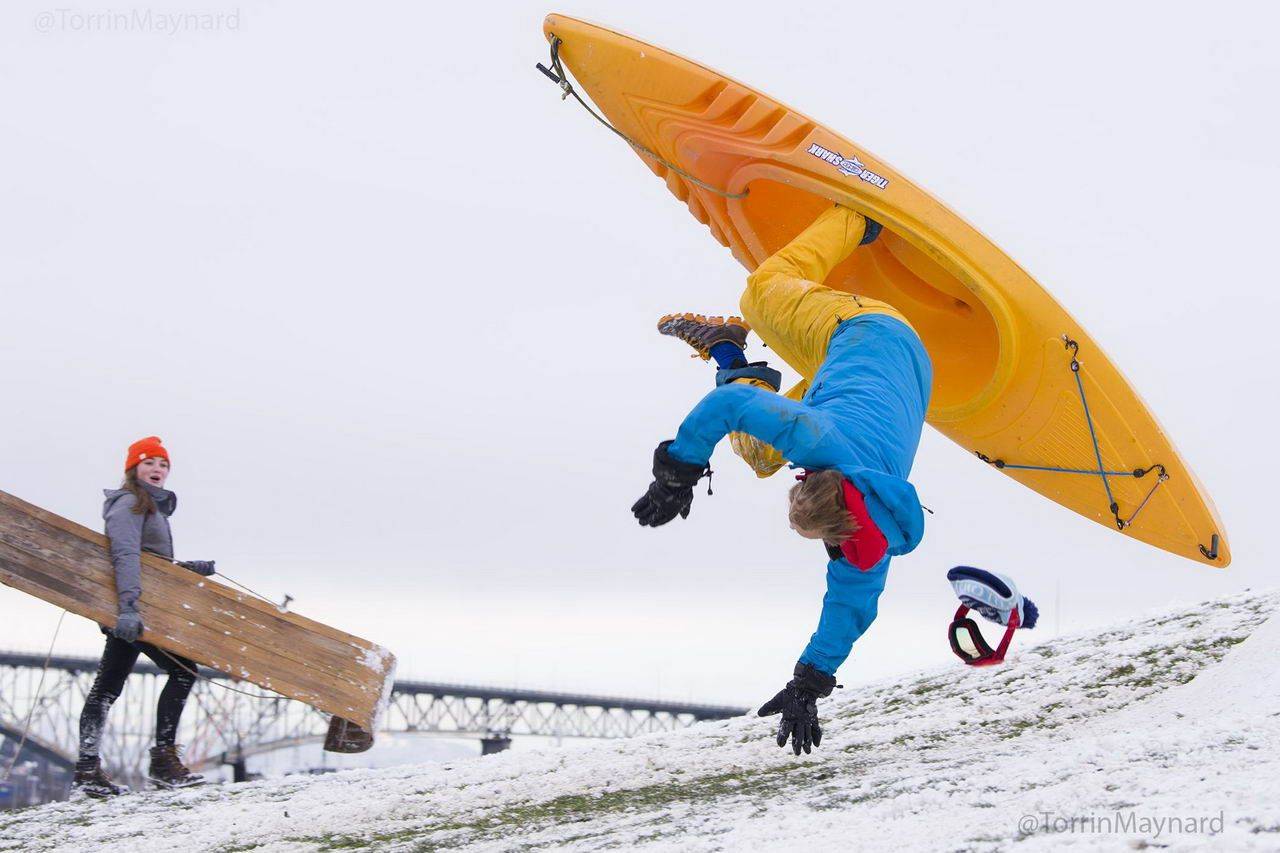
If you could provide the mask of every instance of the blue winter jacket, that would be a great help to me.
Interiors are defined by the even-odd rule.
[[[668,452],[682,462],[708,464],[715,445],[730,432],[744,432],[777,448],[792,465],[812,470],[836,468],[863,493],[869,513],[888,540],[888,553],[875,567],[863,573],[842,558],[828,562],[827,591],[819,624],[800,660],[832,675],[847,657],[854,642],[875,619],[877,599],[885,584],[889,558],[914,550],[923,535],[923,512],[913,486],[907,480],[917,449],[930,394],[932,367],[927,353],[914,331],[893,317],[873,314],[855,317],[840,324],[833,336],[826,357],[800,403],[747,384],[723,384],[702,399],[683,422]]]

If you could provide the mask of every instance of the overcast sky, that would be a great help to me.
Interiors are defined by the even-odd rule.
[[[710,386],[713,372],[653,329],[669,310],[734,311],[745,273],[627,148],[571,105],[532,66],[545,58],[541,3],[456,4],[204,3],[181,8],[237,13],[215,33],[89,32],[80,18],[105,9],[10,1],[0,12],[0,488],[97,529],[102,488],[116,486],[126,445],[157,433],[173,452],[178,557],[216,560],[224,573],[309,615],[392,647],[404,676],[747,703],[762,701],[783,683],[816,622],[824,586],[824,552],[786,529],[784,475],[760,483],[721,446],[713,498],[699,490],[690,519],[655,531],[636,527],[627,509],[648,482],[651,451]],[[1277,7],[1272,4],[1062,4],[913,2],[803,6],[778,19],[774,3],[584,2],[557,10],[597,20],[721,69],[830,125],[929,189],[1001,245],[1088,327],[1145,398],[1214,497],[1232,540],[1234,566],[1218,571],[1126,539],[1034,495],[928,429],[912,477],[933,515],[922,547],[893,564],[879,619],[840,673],[846,685],[949,659],[944,630],[955,605],[944,570],[961,562],[1009,573],[1042,608],[1041,638],[1177,603],[1277,585],[1274,509],[1277,276],[1275,262]],[[9,588],[0,588],[0,648],[45,649],[59,611]],[[78,617],[62,629],[60,652],[97,654],[102,638]]]

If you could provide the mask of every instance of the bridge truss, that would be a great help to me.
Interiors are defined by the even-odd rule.
[[[513,735],[558,738],[621,738],[649,732],[677,730],[702,720],[723,719],[743,714],[745,708],[416,681],[396,681],[380,731],[480,738],[487,752],[502,750]],[[186,744],[186,762],[196,770],[230,762],[242,773],[247,759],[273,750],[320,742],[328,726],[328,717],[303,704],[202,668],[182,721],[178,742]],[[23,731],[29,735],[19,763],[34,761],[69,769],[75,762],[80,711],[96,672],[97,658],[60,656],[51,658],[46,672],[44,655],[0,651],[0,775],[4,771]],[[139,662],[112,710],[100,749],[110,773],[135,787],[144,780],[154,727],[156,702],[166,676],[154,664]]]

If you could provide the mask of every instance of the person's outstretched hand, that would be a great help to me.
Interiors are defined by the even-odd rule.
[[[215,561],[193,560],[191,561],[178,561],[177,565],[184,568],[206,577],[213,575],[216,571],[216,565]]]
[[[693,497],[692,487],[672,489],[655,480],[650,485],[645,494],[633,504],[631,511],[641,526],[657,527],[670,522],[678,515],[682,518],[688,518]]]
[[[776,736],[778,745],[785,748],[789,740],[795,754],[810,753],[812,748],[820,745],[823,735],[816,707],[816,698],[829,696],[835,685],[835,677],[818,670],[809,664],[797,663],[792,680],[770,700],[760,707],[757,714],[762,717],[782,713]]]
[[[683,462],[670,455],[667,449],[673,442],[669,440],[659,444],[654,453],[653,471],[654,479],[642,497],[633,504],[631,511],[641,526],[657,527],[669,522],[677,516],[688,518],[693,497],[693,487],[703,475],[708,473],[708,466]]]

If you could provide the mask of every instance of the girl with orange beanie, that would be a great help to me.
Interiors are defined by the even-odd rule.
[[[139,655],[144,654],[169,675],[158,699],[155,738],[148,775],[152,784],[162,788],[187,787],[203,783],[204,779],[190,772],[179,759],[175,740],[180,718],[196,677],[196,663],[188,659],[161,649],[141,639],[145,629],[137,607],[144,593],[141,584],[141,553],[145,551],[172,560],[174,553],[169,519],[176,507],[176,495],[164,487],[170,470],[170,455],[158,437],[151,436],[131,444],[126,455],[124,480],[120,488],[106,490],[103,514],[116,581],[118,615],[114,629],[102,628],[107,637],[104,652],[81,715],[79,753],[73,784],[77,793],[98,799],[125,793],[128,789],[113,782],[102,769],[99,746],[109,709],[121,691]],[[215,572],[213,561],[190,561],[177,564],[207,577]]]

